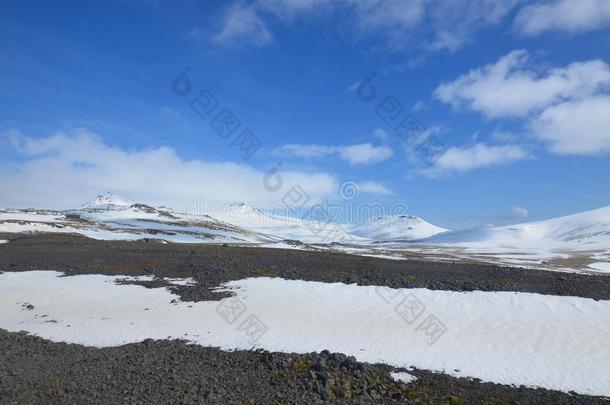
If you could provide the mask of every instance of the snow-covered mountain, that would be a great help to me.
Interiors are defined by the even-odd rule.
[[[131,200],[126,198],[109,192],[98,195],[94,200],[86,203],[81,206],[81,209],[86,210],[108,210],[121,209],[129,207],[136,203]]]
[[[431,224],[416,216],[410,215],[402,215],[398,216],[385,216],[379,217],[365,224],[355,225],[348,228],[350,233],[356,236],[377,241],[383,241],[396,240],[409,241],[427,238],[447,231],[448,230]]]
[[[412,216],[383,217],[365,225],[353,226],[313,220],[295,213],[284,215],[279,215],[239,202],[220,204],[210,207],[198,207],[195,212],[181,212],[165,207],[157,207],[135,202],[127,198],[110,193],[105,193],[82,205],[80,209],[61,211],[22,209],[10,209],[0,210],[0,232],[50,232],[77,233],[97,239],[137,239],[148,238],[191,243],[214,242],[262,243],[288,241],[298,241],[308,244],[328,244],[332,243],[355,244],[366,244],[380,240],[409,240],[425,238],[445,230]]]
[[[42,232],[75,233],[97,239],[133,240],[140,239],[157,239],[185,243],[257,243],[274,242],[279,239],[247,230],[235,225],[223,222],[206,215],[196,216],[180,213],[168,208],[155,207],[134,202],[126,198],[109,193],[106,193],[83,205],[80,209],[63,211],[37,210],[22,210],[10,209],[0,210],[0,232]]]
[[[63,211],[23,209],[0,209],[0,233],[39,232],[75,233],[98,239],[134,240],[141,239],[155,239],[180,243],[233,243],[277,247],[301,248],[312,245],[351,253],[401,259],[412,257],[439,260],[468,260],[560,269],[578,269],[596,271],[610,271],[610,206],[591,211],[548,220],[507,226],[487,226],[461,231],[449,231],[411,215],[380,217],[365,224],[349,225],[321,222],[301,217],[277,215],[242,203],[221,204],[206,212],[188,213],[134,202],[126,198],[107,193],[83,205],[80,209]]]
[[[460,231],[449,231],[415,242],[418,244],[425,245],[437,254],[445,249],[459,256],[486,260],[497,259],[501,262],[525,265],[530,264],[535,265],[546,264],[554,268],[577,268],[610,271],[610,205],[599,209],[542,221],[503,226],[486,226]]]
[[[193,213],[181,212],[165,207],[157,207],[135,202],[127,198],[110,193],[105,193],[82,205],[80,209],[61,211],[22,209],[8,209],[0,210],[0,232],[45,232],[76,233],[97,239],[131,240],[149,238],[181,243],[255,243],[259,244],[272,243],[283,247],[282,241],[298,241],[309,244],[362,241],[362,239],[348,234],[340,224],[325,223],[294,217],[274,215],[242,203],[230,203],[217,206],[208,213],[202,212]]]
[[[295,240],[307,243],[324,243],[341,242],[346,243],[364,240],[347,232],[344,225],[307,219],[294,215],[277,215],[249,205],[242,202],[234,202],[221,205],[208,211],[207,214],[222,221],[236,225],[254,232],[287,240]]]
[[[461,231],[446,232],[429,238],[423,242],[435,244],[488,244],[508,246],[525,246],[534,243],[541,243],[553,248],[567,248],[577,246],[581,249],[588,248],[592,250],[610,247],[610,206],[595,210],[542,221],[505,226],[487,226]]]

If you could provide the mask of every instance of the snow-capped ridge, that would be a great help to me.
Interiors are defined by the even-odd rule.
[[[242,202],[237,201],[235,202],[231,202],[221,205],[221,209],[229,212],[235,214],[265,214],[263,210],[249,204]]]
[[[396,259],[412,254],[437,260],[469,260],[554,269],[584,271],[608,271],[610,260],[610,206],[548,220],[503,226],[489,225],[458,231],[449,231],[413,215],[397,215],[373,217],[365,223],[349,224],[332,223],[294,213],[275,212],[258,208],[243,202],[215,203],[192,207],[194,212],[177,211],[167,207],[149,205],[110,193],[105,193],[78,209],[61,211],[38,209],[0,209],[0,233],[75,233],[98,239],[117,239],[122,240],[155,239],[180,243],[224,243],[255,244],[266,247],[307,249],[312,247]]]
[[[447,232],[447,229],[431,224],[419,217],[412,215],[396,215],[392,216],[380,216],[364,224],[357,225],[353,225],[349,228],[349,232],[354,235],[379,241],[398,240],[410,241],[427,238],[440,233]]]
[[[610,260],[610,206],[602,208],[547,220],[502,226],[486,226],[459,231],[447,232],[416,242],[422,245],[436,249],[458,249],[461,256],[491,259],[504,263],[524,264],[529,266],[548,265],[553,268],[566,269],[581,269],[587,271],[603,271]]]
[[[383,216],[380,216],[369,222],[376,223],[403,222],[411,222],[415,223],[422,222],[426,222],[421,218],[417,216],[413,215],[387,215]]]
[[[432,236],[424,241],[428,243],[457,243],[495,241],[518,245],[534,241],[566,242],[580,240],[597,244],[602,238],[610,243],[610,205],[598,209],[546,220],[501,226],[487,225],[460,231],[454,231]]]
[[[95,199],[82,205],[80,209],[91,209],[104,210],[122,208],[126,208],[131,206],[135,204],[135,202],[127,198],[110,192],[106,192],[97,196]]]

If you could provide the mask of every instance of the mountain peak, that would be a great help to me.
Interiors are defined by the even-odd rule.
[[[357,236],[378,240],[416,240],[425,238],[447,231],[446,229],[431,224],[419,217],[412,215],[391,215],[389,216],[380,216],[364,224],[356,225],[351,228],[351,233]]]
[[[224,204],[223,209],[227,210],[231,212],[254,213],[262,213],[262,210],[261,210],[250,205],[245,203],[246,202],[234,201],[236,202],[231,202]]]
[[[110,209],[123,208],[132,206],[135,203],[129,199],[119,195],[110,192],[106,192],[97,196],[95,199],[82,205],[81,208],[84,209]]]

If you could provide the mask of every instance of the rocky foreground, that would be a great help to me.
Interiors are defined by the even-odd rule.
[[[193,345],[180,341],[150,341],[118,347],[101,349],[52,342],[36,337],[0,330],[0,397],[3,403],[135,403],[179,402],[184,403],[314,403],[328,401],[352,403],[428,403],[465,404],[610,403],[607,399],[522,387],[505,386],[420,370],[398,370],[388,366],[365,364],[339,353],[284,354],[259,351],[225,351]],[[183,299],[192,301],[218,299],[224,295],[209,291],[222,282],[254,276],[275,276],[291,279],[437,289],[460,291],[517,291],[559,295],[570,295],[607,300],[610,296],[609,278],[477,265],[387,260],[330,253],[216,246],[163,245],[158,242],[103,242],[67,235],[28,236],[0,235],[0,239],[10,239],[9,243],[0,245],[0,271],[61,270],[69,274],[152,275],[159,277],[191,277],[198,281],[198,285],[174,287]],[[417,379],[407,383],[393,380],[389,372],[407,371]],[[161,286],[161,281],[144,284],[151,287]]]
[[[0,330],[0,397],[3,403],[81,403],[85,404],[130,403],[189,403],[248,404],[318,403],[329,401],[345,403],[475,404],[607,404],[604,399],[522,387],[512,387],[443,375],[420,370],[408,370],[418,379],[407,384],[394,381],[389,374],[393,369],[384,365],[363,364],[341,354],[324,352],[303,355],[244,351],[229,352],[187,344],[179,341],[150,341],[113,348],[100,349],[51,342],[35,337]]]

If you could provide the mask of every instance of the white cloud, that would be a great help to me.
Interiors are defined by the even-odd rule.
[[[536,35],[548,31],[561,31],[569,33],[579,33],[591,31],[610,26],[610,1],[606,0],[557,0],[548,2],[529,5],[520,10],[515,19],[515,26],[518,31],[526,35]]]
[[[501,22],[522,0],[505,0],[501,1],[493,0],[427,0],[427,12],[428,18],[422,23],[422,29],[428,29],[431,33],[427,47],[432,50],[446,50],[455,51],[471,40],[477,31]]]
[[[106,144],[100,137],[85,130],[75,130],[71,134],[59,133],[41,138],[28,138],[14,130],[5,132],[4,136],[10,139],[21,158],[10,164],[4,162],[0,167],[0,182],[3,191],[0,195],[0,207],[73,208],[103,191],[115,192],[140,201],[166,205],[181,209],[199,195],[214,201],[245,201],[264,207],[277,206],[284,194],[294,186],[299,185],[311,196],[311,202],[336,194],[339,183],[333,175],[321,172],[279,172],[283,179],[283,188],[275,192],[267,191],[263,185],[263,179],[266,173],[244,164],[229,162],[208,162],[197,160],[182,160],[172,148],[164,147],[136,150],[127,150]]]
[[[391,148],[384,146],[380,146],[376,147],[369,143],[361,144],[339,147],[339,156],[348,162],[353,165],[365,165],[377,163],[387,160],[394,154]]]
[[[271,13],[280,18],[286,20],[291,20],[301,15],[317,11],[318,11],[327,7],[332,2],[328,0],[258,0],[257,3],[260,8]]]
[[[416,102],[413,107],[412,110],[415,112],[421,111],[426,109],[427,107],[425,103],[426,102],[419,100],[421,101]]]
[[[259,17],[255,8],[241,3],[237,3],[228,8],[225,14],[222,29],[219,33],[212,37],[212,42],[218,45],[231,47],[235,46],[239,47],[245,45],[249,46],[262,47],[273,43],[273,36],[267,27],[266,23]]]
[[[502,1],[484,0],[350,0],[337,3],[350,4],[354,22],[353,27],[354,31],[361,36],[369,36],[376,33],[386,37],[386,41],[392,48],[400,50],[417,44],[430,51],[448,50],[455,51],[471,40],[475,32],[487,26],[499,23],[521,0],[506,0]]]
[[[373,132],[373,136],[383,141],[385,141],[389,138],[388,137],[387,131],[386,131],[383,129],[375,129]]]
[[[297,157],[305,159],[318,158],[334,154],[337,152],[337,147],[313,144],[288,144],[275,149],[274,154],[281,156],[285,155]]]
[[[388,195],[393,194],[392,190],[391,190],[381,183],[373,181],[367,181],[358,183],[358,188],[360,192],[365,193],[377,194]]]
[[[550,151],[557,154],[592,155],[610,153],[610,67],[604,61],[598,60],[571,63],[565,67],[548,69],[544,75],[536,73],[529,65],[529,54],[525,51],[514,51],[501,58],[497,63],[474,70],[452,82],[443,84],[437,88],[435,94],[437,98],[457,108],[464,107],[481,113],[488,118],[519,117],[524,118],[531,135],[547,144]],[[515,142],[512,135],[499,134],[492,135],[498,141],[502,135],[505,141]]]
[[[274,150],[274,154],[282,156],[291,156],[308,159],[313,158],[318,158],[335,155],[352,165],[367,165],[381,162],[390,158],[393,154],[393,150],[385,146],[375,146],[369,143],[342,146],[330,146],[311,144],[290,144],[282,146]]]
[[[350,33],[350,38],[364,39],[374,35],[380,35],[393,43],[397,43],[407,37],[421,22],[425,15],[427,0],[292,0],[258,0],[257,3],[260,9],[265,11],[285,22],[290,22],[297,18],[311,22],[329,14],[334,14],[348,24],[341,24],[342,28]]]
[[[452,147],[448,149],[436,160],[431,168],[425,170],[424,173],[430,176],[435,176],[457,172],[466,172],[481,168],[505,165],[528,157],[528,153],[521,147],[516,145],[494,146],[489,146],[483,143],[479,143],[467,148]]]
[[[337,22],[324,24],[324,26],[340,27],[339,32],[349,40],[362,41],[381,39],[384,45],[393,50],[400,50],[417,47],[432,51],[445,50],[454,51],[472,39],[475,32],[487,26],[499,23],[521,0],[506,0],[502,1],[488,0],[256,0],[246,7],[241,3],[234,3],[229,7],[248,10],[247,18],[241,17],[235,20],[243,20],[255,27],[254,34],[263,31],[265,39],[272,36],[264,22],[277,21],[289,26],[296,20],[316,23],[322,18],[336,18]],[[238,31],[242,40],[248,41],[250,39],[237,28],[241,25],[233,24],[228,29],[228,19],[222,31],[231,32]],[[268,44],[272,41],[258,41],[262,45]],[[236,38],[235,34],[226,36]]]
[[[514,218],[518,218],[523,219],[529,217],[529,212],[526,208],[517,206],[519,207],[514,207],[511,212],[511,216]]]
[[[513,117],[523,117],[533,112],[539,111],[554,104],[568,100],[581,99],[598,93],[610,85],[610,68],[605,62],[598,60],[573,63],[563,68],[550,69],[547,74],[542,76],[528,69],[529,54],[523,50],[516,50],[502,57],[497,63],[473,70],[452,82],[442,84],[435,90],[435,96],[442,101],[456,108],[464,107],[482,113],[488,118]]]
[[[352,31],[362,37],[369,34],[382,32],[388,39],[394,45],[409,36],[411,31],[421,22],[425,14],[425,1],[421,0],[411,0],[408,5],[402,0],[379,0],[359,1],[357,0],[344,2],[353,17]]]
[[[490,138],[493,140],[499,143],[513,143],[517,141],[518,141],[519,137],[514,133],[509,131],[495,130],[491,133]]]
[[[582,155],[610,153],[610,96],[599,96],[588,99],[572,101],[548,108],[530,124],[533,134],[541,140],[547,142],[551,151],[558,154],[573,154]]]

